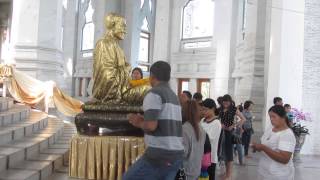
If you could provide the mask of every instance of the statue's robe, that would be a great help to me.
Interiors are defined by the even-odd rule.
[[[144,96],[149,88],[146,86],[130,87],[129,81],[130,77],[131,67],[125,58],[124,52],[120,47],[117,39],[113,37],[106,37],[97,42],[94,52],[93,75],[93,79],[94,83],[93,88],[93,97],[103,102],[113,103],[119,104],[123,103],[128,104],[141,104]]]

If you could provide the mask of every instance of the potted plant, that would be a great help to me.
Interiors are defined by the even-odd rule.
[[[297,108],[292,108],[292,110],[291,112],[293,116],[293,126],[291,127],[295,135],[296,139],[296,143],[294,155],[295,158],[299,155],[302,147],[305,141],[306,135],[310,134],[309,133],[309,132],[308,128],[307,128],[301,124],[301,123],[309,121],[310,123],[311,119],[310,114],[308,113],[306,113],[301,110],[295,109]]]

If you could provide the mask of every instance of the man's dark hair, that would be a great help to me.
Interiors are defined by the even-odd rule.
[[[274,106],[277,102],[282,101],[282,98],[280,97],[275,97],[273,100]]]
[[[200,92],[196,92],[195,94],[194,92],[193,99],[198,100],[202,100],[203,97],[201,93]]]
[[[159,61],[155,62],[151,67],[150,70],[150,74],[156,78],[157,80],[167,82],[170,80],[171,67],[170,66],[167,62],[163,61]]]
[[[191,92],[187,91],[185,91],[181,92],[186,95],[189,99],[190,101],[192,99],[192,95]]]
[[[247,110],[250,106],[251,105],[255,104],[251,101],[249,100],[245,101],[245,102],[243,106],[243,108]]]
[[[288,108],[292,106],[290,104],[286,104],[285,103],[284,108]]]

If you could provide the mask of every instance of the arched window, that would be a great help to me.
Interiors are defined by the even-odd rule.
[[[85,13],[85,23],[82,30],[82,40],[81,49],[82,51],[89,50],[93,49],[94,47],[94,29],[93,16],[94,10],[92,6],[92,0],[90,0],[89,3],[88,7]]]
[[[153,18],[152,11],[153,1],[151,0],[140,0],[140,3],[141,11],[143,19],[140,20],[142,20],[142,24],[140,28],[139,47],[138,62],[137,62],[139,67],[144,71],[149,71],[151,55],[151,33],[153,28],[153,24],[148,21],[150,20],[151,22],[154,17]]]
[[[245,38],[246,22],[247,14],[247,0],[243,0],[242,9],[242,28],[241,26],[242,30],[242,37],[244,41]]]
[[[148,22],[146,16],[143,21],[143,23],[141,27],[140,37],[139,50],[139,55],[138,59],[139,67],[143,69],[144,71],[148,71],[149,70],[150,56],[150,32]]]
[[[183,8],[182,29],[182,33],[183,47],[187,49],[190,48],[200,48],[207,47],[211,46],[211,40],[208,39],[213,36],[214,14],[214,0],[189,0]]]

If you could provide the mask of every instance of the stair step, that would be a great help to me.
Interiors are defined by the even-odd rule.
[[[0,180],[4,179],[11,180],[48,180],[53,172],[58,172],[65,175],[68,171],[68,166],[70,140],[77,132],[73,123],[64,122],[57,118],[36,110],[31,110],[29,107],[21,105],[13,105],[2,113],[0,108]],[[1,97],[0,99],[0,105],[1,107]]]
[[[12,107],[14,103],[13,104],[13,100],[12,98],[4,97],[0,97],[0,111],[6,111],[11,108],[12,108]]]
[[[31,112],[31,114],[27,121],[16,122],[12,124],[9,124],[5,126],[0,126],[0,146],[10,142],[13,140],[18,140],[23,138],[26,136],[30,135],[35,132],[46,127],[47,121],[48,121],[47,116],[43,113],[35,112]]]
[[[5,161],[6,165],[6,168],[4,169],[0,169],[0,171],[2,171],[19,163],[20,162],[25,159],[25,149],[21,148],[5,147],[0,147],[0,155],[6,157]],[[2,165],[2,162],[1,163]]]
[[[45,161],[27,161],[29,160],[21,162],[19,164],[11,168],[12,169],[29,170],[34,170],[39,172],[40,174],[40,180],[46,180],[52,173],[52,168],[53,170],[52,164],[51,162]]]
[[[18,105],[14,105],[10,110],[2,112],[0,112],[0,126],[3,126],[17,122],[23,121],[27,120],[26,119],[30,114],[30,108],[26,106]]]
[[[0,173],[0,180],[39,180],[40,178],[40,173],[38,171],[30,170],[24,170],[14,169],[10,169],[5,171],[4,171]]]
[[[55,172],[62,173],[68,173],[69,169],[69,167],[67,166],[62,166],[62,167],[55,171]]]
[[[49,147],[49,148],[54,149],[68,149],[69,148],[69,144],[54,144],[50,146]]]
[[[40,152],[40,154],[51,154],[58,155],[62,156],[63,160],[63,165],[64,165],[68,164],[69,158],[69,148],[65,149],[65,148],[56,149],[52,148],[47,148],[49,149],[46,149]]]
[[[53,170],[57,170],[61,168],[63,165],[63,159],[61,155],[47,154],[40,154],[36,156],[28,159],[28,160],[33,161],[47,161],[52,163],[53,165]]]

